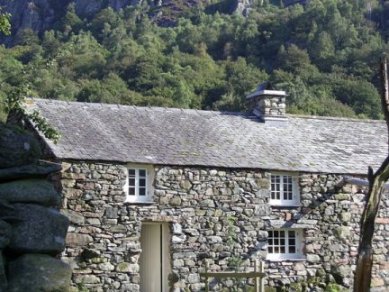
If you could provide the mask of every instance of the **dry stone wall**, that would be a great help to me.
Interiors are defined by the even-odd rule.
[[[53,257],[61,253],[65,246],[65,237],[69,220],[58,211],[61,200],[60,192],[54,189],[53,184],[46,179],[50,174],[60,171],[61,165],[43,162],[38,160],[40,154],[39,145],[31,136],[24,134],[21,130],[0,125],[0,291],[16,292],[21,291],[67,291],[70,286],[71,271],[68,265]]]
[[[141,252],[140,235],[143,222],[169,222],[171,232],[170,248],[172,272],[170,278],[174,291],[201,291],[205,287],[198,274],[204,270],[206,260],[211,271],[235,269],[237,265],[243,270],[254,270],[255,259],[266,259],[267,230],[286,226],[304,229],[304,252],[306,259],[302,261],[266,262],[267,284],[276,287],[294,287],[320,292],[328,283],[335,282],[347,288],[351,286],[359,233],[359,219],[362,211],[365,190],[342,184],[343,176],[310,174],[300,174],[299,179],[301,194],[301,208],[277,208],[268,206],[270,173],[265,171],[218,169],[194,167],[155,167],[154,193],[153,204],[134,204],[124,203],[125,166],[98,163],[64,162],[62,174],[55,178],[63,186],[63,200],[62,211],[71,221],[65,249],[61,257],[73,267],[73,286],[80,288],[87,288],[93,291],[140,291],[140,258]],[[383,291],[389,287],[388,269],[389,201],[386,195],[377,222],[377,234],[375,238],[375,260],[373,285],[376,291]],[[217,283],[211,283],[211,288],[216,291],[221,288]],[[234,285],[234,281],[226,281],[225,285]]]

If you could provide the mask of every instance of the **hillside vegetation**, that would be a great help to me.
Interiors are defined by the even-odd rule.
[[[147,5],[129,6],[118,11],[106,8],[89,17],[81,18],[76,14],[74,4],[70,3],[51,29],[39,34],[30,29],[26,29],[13,36],[12,47],[0,46],[0,99],[4,113],[5,101],[21,94],[52,99],[190,108],[244,111],[244,96],[264,80],[270,80],[276,88],[288,90],[289,113],[371,118],[376,119],[381,117],[378,90],[378,61],[383,52],[388,52],[389,20],[389,6],[385,1],[343,0],[311,0],[306,6],[296,5],[284,7],[282,1],[256,1],[246,18],[237,14],[222,14],[224,5],[230,5],[227,1],[206,7],[198,6],[183,12],[172,27],[159,27],[149,17],[151,8]]]

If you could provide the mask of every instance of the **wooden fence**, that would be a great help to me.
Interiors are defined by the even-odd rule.
[[[208,272],[208,261],[206,264],[206,270],[204,273],[200,273],[200,277],[204,277],[206,286],[205,289],[206,292],[209,292],[209,278],[219,278],[217,279],[226,278],[253,278],[255,279],[254,284],[254,291],[257,292],[264,292],[264,281],[265,275],[264,270],[264,266],[263,262],[256,261],[255,267],[253,272],[236,272],[232,271],[224,272]]]

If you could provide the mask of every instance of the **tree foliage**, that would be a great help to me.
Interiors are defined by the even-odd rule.
[[[382,53],[389,50],[387,39],[388,31],[381,23],[388,10],[386,6],[380,6],[378,1],[369,1],[372,8],[370,15],[363,1],[313,0],[305,6],[296,5],[285,8],[274,4],[279,1],[263,1],[262,5],[255,6],[247,17],[231,14],[221,14],[225,10],[195,9],[179,20],[174,27],[159,27],[151,21],[145,12],[145,7],[127,7],[118,11],[108,8],[86,18],[77,15],[74,4],[70,3],[65,12],[55,14],[63,16],[52,29],[39,36],[31,30],[21,31],[14,39],[13,46],[0,48],[0,101],[14,90],[28,84],[34,96],[54,99],[146,105],[170,106],[188,108],[244,111],[244,97],[262,81],[271,80],[275,86],[289,91],[289,112],[294,113],[355,117],[382,118],[377,91],[376,61]],[[0,22],[0,30],[7,30],[7,15]]]

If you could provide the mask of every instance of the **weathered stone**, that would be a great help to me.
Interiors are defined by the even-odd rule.
[[[345,200],[350,200],[350,194],[346,193],[339,193],[341,194],[336,194],[335,197],[335,199],[340,201]]]
[[[181,224],[177,223],[173,223],[173,234],[177,235],[181,235],[182,233],[182,228]]]
[[[199,274],[195,273],[197,274],[190,274],[188,277],[188,281],[191,285],[192,284],[200,282],[200,279]]]
[[[308,254],[307,257],[306,256],[308,262],[312,263],[316,263],[320,262],[320,257],[318,255],[314,254]]]
[[[126,232],[127,230],[126,226],[122,225],[123,224],[118,224],[118,225],[110,227],[110,231],[115,233],[119,233]]]
[[[106,218],[111,219],[117,219],[118,217],[118,208],[114,207],[107,207],[105,211],[105,214]]]
[[[47,255],[37,254],[26,254],[9,263],[9,285],[7,291],[11,292],[34,291],[67,291],[70,286],[72,272],[69,266],[61,261]]]
[[[71,247],[84,246],[91,242],[93,242],[93,238],[89,235],[87,234],[69,233],[66,236],[66,245]]]
[[[4,125],[0,125],[0,168],[8,168],[32,163],[36,161],[41,155],[40,145],[37,141],[32,135],[27,133],[19,128]]]
[[[332,269],[332,274],[335,279],[337,283],[347,284],[349,278],[352,274],[351,267],[346,265],[333,265],[331,271]]]
[[[6,274],[5,269],[5,262],[3,256],[1,248],[0,250],[0,291],[6,291],[6,290],[8,283]]]
[[[350,212],[342,212],[340,215],[340,217],[342,221],[342,222],[346,223],[350,222],[351,218],[351,216],[352,216]]]
[[[9,243],[10,242],[10,238],[12,233],[12,229],[11,225],[4,221],[0,219],[0,250],[4,249]]]
[[[62,209],[61,212],[64,215],[69,219],[71,223],[73,223],[77,225],[83,225],[85,222],[85,217],[83,216],[78,212],[73,211],[68,209]]]
[[[105,263],[103,263],[99,264],[99,269],[103,271],[113,271],[115,268],[111,263],[107,262]]]
[[[75,277],[75,282],[81,284],[95,284],[100,283],[100,278],[98,276],[92,275],[78,275],[76,276]]]
[[[182,201],[180,197],[179,196],[175,196],[171,199],[170,199],[169,203],[171,204],[169,205],[175,206],[179,206],[181,205],[181,201]]]
[[[58,172],[62,169],[60,164],[50,163],[39,162],[35,164],[22,165],[17,167],[13,167],[4,169],[0,169],[0,181],[8,181],[17,179],[28,178],[45,177],[49,174],[54,172]]]
[[[9,202],[16,203],[34,203],[47,206],[60,206],[60,194],[56,192],[52,184],[47,181],[38,179],[27,179],[25,180],[21,180],[4,183],[0,184],[0,200],[5,200]]]
[[[15,209],[12,214],[21,221],[19,223],[13,226],[12,234],[9,246],[11,250],[19,252],[46,253],[51,253],[56,254],[62,251],[65,246],[65,238],[69,222],[66,216],[63,215],[55,209],[42,207],[42,206],[31,204],[14,204]]]
[[[181,181],[180,185],[182,189],[186,190],[190,190],[192,186],[193,185],[189,182],[191,181],[186,180],[182,180],[184,181]]]
[[[335,235],[340,239],[345,240],[347,241],[350,236],[350,227],[346,226],[340,226],[335,229]]]
[[[379,278],[373,277],[371,281],[371,287],[380,287],[385,286],[385,281],[381,278]]]
[[[135,273],[139,272],[139,265],[137,264],[133,264],[126,262],[121,262],[123,263],[119,263],[116,267],[116,271],[120,272],[124,272]]]

